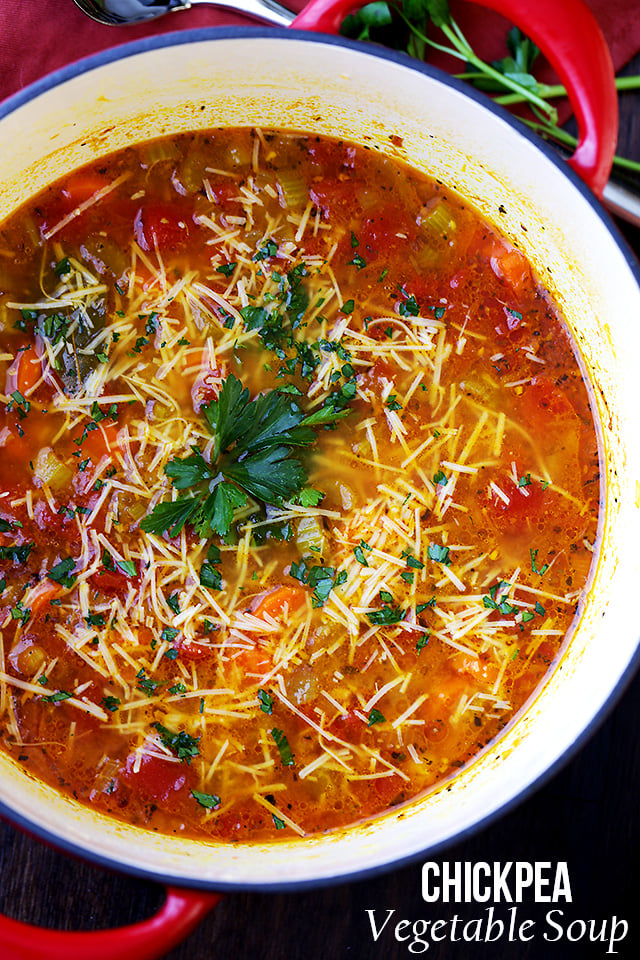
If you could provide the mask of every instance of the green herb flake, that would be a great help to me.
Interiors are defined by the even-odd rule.
[[[441,563],[446,566],[450,566],[451,562],[449,547],[437,544],[430,543],[427,549],[427,553],[430,560]]]
[[[369,565],[366,559],[363,548],[360,544],[354,548],[353,552],[356,560],[363,566],[368,567]]]
[[[75,571],[76,562],[71,557],[67,557],[56,564],[47,572],[48,579],[58,583],[67,588],[71,588],[76,583],[76,577],[70,575]]]
[[[274,728],[269,732],[279,751],[282,764],[286,766],[290,766],[294,765],[294,757],[287,738],[282,730]]]
[[[71,698],[73,694],[67,691],[63,690],[59,690],[50,695],[45,696],[41,697],[44,702],[53,703],[57,703]]]
[[[375,708],[372,708],[369,714],[367,723],[367,727],[370,727],[378,723],[386,722],[384,715],[380,711]]]
[[[215,809],[221,805],[221,798],[216,795],[200,792],[195,790],[191,790],[191,796],[196,800],[198,804],[207,809]]]
[[[232,262],[223,264],[216,267],[216,272],[221,274],[227,278],[231,277],[234,271],[237,266],[237,262]]]
[[[421,652],[427,645],[430,637],[430,633],[426,633],[421,636],[418,640],[415,645],[415,650],[419,656]]]
[[[265,689],[259,689],[257,696],[260,706],[261,711],[269,715],[271,715],[273,711],[274,698]]]
[[[110,695],[106,695],[100,702],[101,706],[105,707],[108,711],[113,712],[117,711],[121,703],[120,699],[114,696]]]
[[[151,724],[157,731],[164,746],[172,750],[181,761],[185,762],[189,765],[192,758],[199,755],[198,743],[200,738],[195,738],[191,736],[184,731],[175,732],[165,727],[159,721]]]

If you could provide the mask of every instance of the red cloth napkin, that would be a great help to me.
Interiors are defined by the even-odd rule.
[[[97,24],[84,15],[71,0],[0,0],[0,99],[7,97],[50,71],[100,50],[155,34],[206,26],[232,25],[256,23],[245,17],[207,5],[176,13],[150,23],[132,27],[110,27]],[[617,70],[640,50],[640,3],[636,0],[588,0],[609,42]],[[505,38],[509,24],[500,17],[476,5],[453,0],[452,5],[458,20],[475,48],[484,58],[493,59],[506,55]],[[284,4],[298,11],[304,4],[304,0],[284,0]]]

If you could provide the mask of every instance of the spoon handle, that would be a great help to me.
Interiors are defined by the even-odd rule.
[[[297,14],[286,8],[275,0],[227,0],[191,0],[182,5],[182,9],[204,3],[246,14],[279,26],[287,26],[291,24]]]

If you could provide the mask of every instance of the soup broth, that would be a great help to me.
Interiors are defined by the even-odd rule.
[[[37,196],[0,227],[0,360],[4,393],[0,417],[0,720],[3,746],[30,772],[95,808],[149,829],[231,841],[276,839],[342,827],[410,800],[466,765],[513,718],[553,664],[582,604],[596,541],[599,498],[598,449],[586,386],[563,321],[520,251],[447,187],[372,149],[299,133],[236,129],[186,135],[137,145],[72,173]]]

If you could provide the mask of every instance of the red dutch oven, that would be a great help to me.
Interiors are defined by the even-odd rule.
[[[542,49],[567,88],[579,126],[579,146],[568,164],[485,97],[446,75],[395,52],[348,41],[335,35],[345,14],[360,5],[352,0],[315,0],[295,19],[292,30],[239,26],[168,34],[113,49],[58,71],[0,105],[0,220],[36,191],[66,171],[131,142],[169,133],[218,126],[287,127],[372,144],[449,183],[521,247],[558,302],[573,333],[592,392],[601,446],[604,495],[597,554],[581,621],[566,642],[560,664],[499,738],[447,784],[372,821],[327,834],[272,844],[231,845],[161,836],[111,820],[27,776],[9,756],[0,754],[0,812],[12,822],[58,847],[102,865],[166,884],[168,897],[157,915],[143,923],[107,932],[59,933],[0,918],[0,952],[5,960],[148,960],[163,955],[187,935],[226,890],[287,890],[360,876],[430,854],[491,820],[526,794],[583,742],[632,673],[637,661],[638,637],[625,602],[640,581],[639,540],[640,438],[634,424],[640,404],[640,381],[634,365],[639,343],[640,289],[637,268],[599,203],[611,166],[617,132],[617,104],[611,60],[597,23],[580,0],[476,0],[516,22]]]

